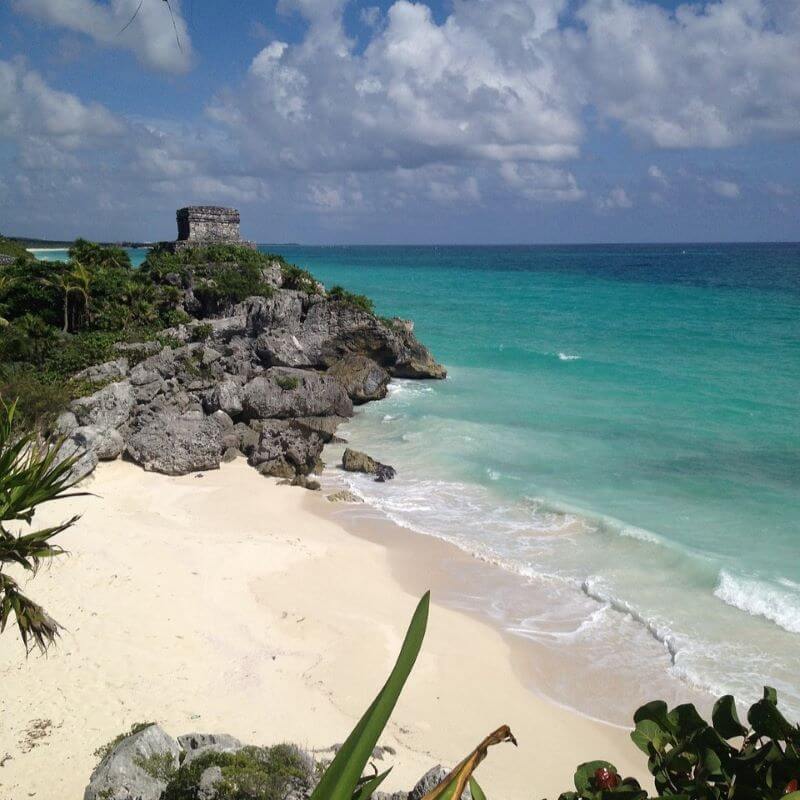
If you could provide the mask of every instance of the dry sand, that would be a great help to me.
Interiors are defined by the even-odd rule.
[[[418,598],[399,581],[386,546],[348,533],[331,513],[326,500],[318,494],[279,486],[239,461],[199,477],[166,478],[122,462],[101,465],[88,488],[99,496],[54,503],[39,513],[39,524],[80,510],[83,520],[60,540],[72,553],[36,576],[28,591],[68,629],[46,658],[35,654],[26,660],[14,628],[0,637],[0,789],[1,800],[78,800],[95,763],[94,750],[137,721],[156,720],[174,735],[195,731],[230,733],[253,745],[289,741],[321,749],[343,740],[388,674]],[[585,718],[535,695],[513,668],[508,643],[497,631],[465,615],[436,604],[436,585],[424,649],[381,743],[397,749],[386,790],[407,789],[434,763],[453,764],[499,724],[509,723],[520,744],[495,747],[477,774],[492,800],[551,797],[570,787],[574,766],[591,758],[608,758],[626,772],[643,772],[626,732]],[[415,557],[424,563],[424,546]]]

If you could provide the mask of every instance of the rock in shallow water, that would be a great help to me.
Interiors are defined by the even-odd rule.
[[[347,448],[344,452],[342,460],[342,466],[346,471],[357,472],[374,475],[376,482],[382,482],[393,479],[396,474],[396,470],[390,466],[377,461],[365,453]]]

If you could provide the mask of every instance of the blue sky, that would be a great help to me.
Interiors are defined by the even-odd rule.
[[[752,240],[799,240],[800,236],[800,6],[795,0],[718,0],[689,4],[640,0],[459,0],[431,3],[328,0],[217,3],[171,0],[182,45],[179,49],[164,0],[144,0],[136,21],[119,34],[140,0],[10,0],[0,5],[0,233],[108,239],[173,239],[175,208],[196,203],[235,205],[242,211],[244,234],[259,241],[319,243],[446,243]]]

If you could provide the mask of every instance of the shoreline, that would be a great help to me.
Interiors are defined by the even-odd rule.
[[[71,554],[42,571],[28,589],[67,628],[57,646],[46,658],[33,655],[27,662],[13,631],[7,631],[0,657],[2,679],[0,757],[11,755],[0,771],[0,788],[12,799],[34,792],[41,799],[80,796],[95,762],[91,752],[136,721],[156,719],[173,735],[191,732],[227,732],[256,745],[290,740],[311,748],[325,748],[343,740],[387,675],[418,596],[400,583],[389,547],[354,535],[326,513],[324,498],[266,480],[240,460],[204,475],[169,478],[120,461],[101,464],[88,489],[100,497],[75,498],[43,509],[42,520],[58,519],[75,510],[86,514],[64,541]],[[484,623],[441,604],[434,585],[434,603],[423,652],[381,742],[397,749],[387,790],[409,789],[435,763],[455,763],[497,724],[509,723],[521,746],[495,748],[478,775],[495,798],[552,797],[570,788],[574,766],[592,758],[608,758],[626,773],[643,774],[644,767],[625,731],[578,715],[534,694],[522,681],[507,639]],[[60,764],[57,776],[47,765]]]

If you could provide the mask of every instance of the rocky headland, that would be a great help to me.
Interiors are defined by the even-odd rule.
[[[228,245],[224,250],[225,261],[208,261],[212,247],[185,252],[180,271],[152,271],[153,280],[171,288],[174,305],[188,320],[148,341],[119,343],[117,359],[91,366],[74,377],[97,390],[73,401],[56,422],[56,432],[66,438],[62,456],[79,456],[74,475],[83,479],[100,461],[125,457],[150,471],[179,475],[218,468],[222,461],[242,456],[260,473],[315,488],[319,485],[308,477],[322,468],[322,447],[334,437],[338,425],[353,414],[353,406],[384,398],[391,378],[443,379],[447,372],[414,336],[412,322],[376,316],[366,299],[339,289],[329,292],[310,275],[281,261]],[[213,290],[220,281],[230,281],[238,269],[237,253],[246,259],[249,270],[257,256],[259,293],[234,304],[225,304]],[[393,470],[368,458],[354,458],[349,450],[347,468],[373,473],[378,481],[392,477]]]

